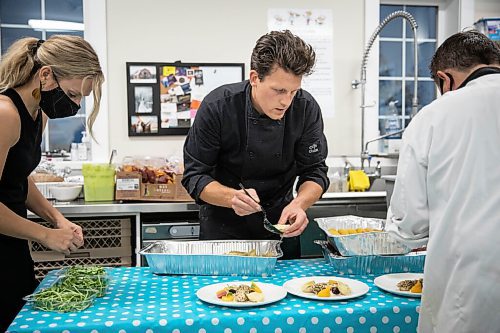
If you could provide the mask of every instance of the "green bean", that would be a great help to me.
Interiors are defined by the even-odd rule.
[[[65,271],[65,275],[106,275],[106,272],[104,268],[99,266],[87,266],[77,265],[75,266],[70,267]]]
[[[108,284],[108,279],[104,268],[97,266],[82,266],[78,265],[67,268],[62,276],[51,286],[36,293],[28,299],[33,301],[34,307],[45,311],[54,311],[61,312],[80,311],[87,308],[92,304],[94,297],[104,297]]]
[[[79,291],[69,290],[63,287],[56,285],[54,285],[35,294],[33,298],[34,306],[40,310],[49,311],[65,312],[80,311],[85,309],[91,305],[93,298],[93,294],[86,291]]]
[[[108,284],[107,277],[99,275],[83,276],[85,275],[71,275],[67,276],[64,276],[60,286],[70,289],[74,289],[94,291],[96,293],[96,297],[104,297]]]

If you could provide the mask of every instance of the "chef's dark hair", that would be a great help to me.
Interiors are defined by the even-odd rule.
[[[257,41],[251,56],[251,69],[257,71],[260,81],[273,70],[275,65],[284,70],[297,76],[308,75],[312,73],[316,57],[312,46],[306,43],[299,37],[294,35],[288,30],[282,31],[272,31],[260,37]]]
[[[470,68],[477,65],[500,65],[500,46],[491,40],[485,35],[475,30],[468,30],[470,31],[460,32],[455,34],[446,39],[440,47],[436,51],[429,66],[432,78],[437,82],[438,79],[437,74],[437,70],[455,69],[461,71],[465,71]]]

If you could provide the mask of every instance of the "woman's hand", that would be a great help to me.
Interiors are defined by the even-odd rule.
[[[75,232],[71,229],[66,228],[62,229],[55,229],[47,228],[46,232],[42,236],[38,241],[44,245],[52,250],[63,253],[69,255],[70,251],[74,251],[78,248],[75,243],[77,242]]]
[[[56,228],[61,229],[67,230],[71,230],[73,233],[73,241],[72,239],[73,245],[77,248],[81,247],[84,243],[82,227],[70,221],[65,218],[62,218],[55,223]]]

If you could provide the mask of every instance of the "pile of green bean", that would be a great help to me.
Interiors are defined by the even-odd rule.
[[[64,270],[64,275],[60,276],[52,286],[36,293],[30,298],[33,302],[34,307],[46,311],[68,312],[73,311],[80,311],[89,307],[92,303],[95,297],[103,297],[106,292],[108,284],[108,279],[104,267],[94,266],[73,266]]]
[[[65,287],[54,285],[35,294],[33,298],[33,303],[35,308],[46,311],[69,312],[80,311],[89,307],[92,303],[94,298],[94,293],[86,291],[81,291],[76,288],[69,289]]]
[[[95,276],[97,275],[102,276],[106,275],[106,272],[104,267],[98,266],[90,266],[77,265],[66,268],[64,271],[64,275],[68,276],[71,275],[87,276],[92,275],[90,276]]]
[[[104,297],[108,284],[108,280],[106,276],[102,275],[67,275],[63,277],[60,285],[69,289],[71,289],[76,286],[81,290],[86,290],[95,292],[96,297]]]

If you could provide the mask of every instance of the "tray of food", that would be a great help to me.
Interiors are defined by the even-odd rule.
[[[385,221],[382,219],[368,218],[351,215],[342,216],[319,218],[314,219],[318,225],[325,233],[328,240],[342,256],[390,255],[400,255],[409,253],[412,249],[390,236],[390,234],[384,231]]]
[[[426,254],[425,251],[412,252],[404,255],[399,255],[383,256],[379,255],[363,256],[342,256],[329,242],[322,240],[315,240],[314,242],[321,246],[323,254],[328,263],[332,266],[335,272],[342,275],[349,274],[381,274],[401,272],[412,272],[416,273],[423,272]]]
[[[277,240],[227,240],[205,241],[169,241],[165,240],[153,243],[140,250],[139,254],[144,255],[153,273],[158,274],[183,274],[206,275],[238,275],[267,276],[272,274],[278,258],[283,255],[280,246],[281,241]]]

